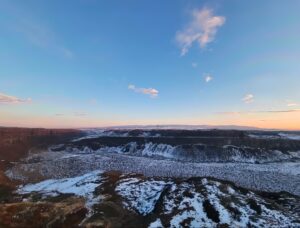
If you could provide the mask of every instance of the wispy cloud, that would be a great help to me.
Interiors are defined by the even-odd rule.
[[[26,39],[34,45],[43,48],[48,49],[57,53],[65,57],[66,58],[72,58],[74,57],[74,53],[70,50],[61,44],[57,41],[56,36],[53,31],[50,30],[50,29],[43,25],[38,24],[34,21],[30,20],[24,20],[20,21],[17,21],[17,25],[15,27],[16,32],[18,32],[22,34]]]
[[[85,112],[79,111],[78,112],[74,112],[74,116],[81,117],[89,115]]]
[[[98,102],[98,100],[94,98],[92,99],[91,99],[87,102],[92,105],[96,105]]]
[[[254,95],[252,94],[246,94],[242,99],[243,102],[247,104],[254,102]]]
[[[197,68],[198,66],[199,65],[195,62],[193,62],[192,65],[193,68]]]
[[[0,104],[17,104],[28,103],[32,101],[31,98],[24,99],[9,95],[2,93],[0,93]]]
[[[296,103],[288,103],[287,106],[289,107],[298,106],[298,104]]]
[[[64,47],[60,47],[59,49],[60,51],[63,55],[65,57],[70,59],[74,57],[74,52],[73,52],[70,50]]]
[[[207,83],[211,81],[213,78],[211,75],[207,74],[204,76],[205,83],[206,81]]]
[[[5,9],[10,15],[11,20],[7,22],[7,27],[11,28],[11,30],[17,33],[22,37],[27,40],[32,44],[38,47],[46,49],[57,53],[62,56],[66,58],[74,58],[74,53],[62,43],[59,39],[58,35],[45,24],[43,24],[41,18],[35,18],[33,12],[28,12],[21,8],[16,4],[6,4]]]
[[[85,112],[81,111],[77,111],[75,112],[66,114],[62,113],[56,113],[55,116],[70,116],[83,117],[89,115]]]
[[[299,104],[293,101],[289,100],[285,101],[287,102],[287,106],[290,107],[299,106]]]
[[[217,112],[217,114],[226,115],[233,115],[231,116],[235,115],[239,115],[243,113],[241,112],[230,111],[226,112]]]
[[[44,26],[42,26],[38,24],[31,20],[24,18],[17,18],[12,26],[15,31],[21,34],[29,41],[33,44],[40,47],[46,47],[54,38],[54,34],[48,29]]]
[[[222,26],[225,22],[225,17],[221,16],[215,16],[212,10],[207,8],[200,9],[196,9],[191,12],[191,20],[186,26],[183,30],[177,32],[176,36],[176,40],[181,48],[181,55],[184,56],[189,50],[195,41],[199,44],[201,48],[204,48],[208,43],[213,41],[215,37],[218,27]]]
[[[266,110],[250,111],[243,111],[238,112],[234,111],[224,112],[217,112],[217,114],[226,115],[238,115],[247,114],[264,113],[289,113],[300,112],[300,109],[290,109],[286,110]]]
[[[130,84],[128,87],[128,89],[133,91],[137,93],[140,93],[148,95],[152,98],[154,98],[158,97],[159,91],[153,88],[139,88],[134,85]]]
[[[296,112],[300,112],[300,109],[290,109],[288,110],[275,110],[261,111],[259,112],[277,113],[287,113]]]

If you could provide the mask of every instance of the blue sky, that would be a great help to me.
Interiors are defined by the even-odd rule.
[[[0,125],[20,126],[70,127],[121,125],[126,124],[212,124],[223,125],[230,124],[277,128],[300,129],[300,68],[299,64],[300,54],[300,1],[240,1],[236,0],[222,1],[98,1],[94,0],[44,1],[8,1],[0,0]]]

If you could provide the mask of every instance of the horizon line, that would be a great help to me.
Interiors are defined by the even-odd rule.
[[[126,129],[130,130],[139,129],[152,130],[162,128],[161,130],[217,130],[237,130],[252,131],[256,130],[261,131],[300,131],[300,129],[295,129],[273,128],[264,128],[252,126],[236,125],[218,125],[198,124],[194,124],[196,125],[190,124],[133,124],[127,125],[122,125],[99,126],[90,127],[92,126],[82,127],[55,127],[35,126],[31,126],[33,127],[27,126],[5,125],[0,125],[0,128],[6,128],[41,129],[72,129],[76,130],[93,129],[122,129],[126,130]],[[192,129],[183,129],[190,127]]]

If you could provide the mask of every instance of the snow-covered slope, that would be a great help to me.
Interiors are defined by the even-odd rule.
[[[81,196],[86,198],[88,207],[99,201],[99,198],[95,198],[93,193],[96,187],[98,187],[102,180],[100,174],[103,173],[97,170],[80,176],[68,178],[56,179],[50,179],[34,184],[28,184],[24,186],[20,186],[17,192],[20,194],[28,194],[32,192],[37,192],[42,194],[45,196],[57,196],[60,194],[73,194],[77,196]]]
[[[99,209],[102,202],[106,204],[110,200],[124,209],[122,210],[128,210],[147,221],[149,227],[155,227],[159,225],[162,227],[216,227],[219,225],[227,225],[235,227],[296,227],[300,226],[299,218],[300,214],[299,198],[291,195],[279,194],[270,196],[240,188],[230,183],[206,178],[179,179],[163,178],[146,178],[140,175],[131,174],[127,175],[116,174],[112,175],[96,171],[78,177],[54,180],[49,180],[34,184],[19,187],[18,193],[27,195],[33,192],[38,192],[47,196],[55,194],[70,193],[84,197],[89,202],[93,199],[103,199],[96,202],[98,206],[94,206],[92,212],[89,216],[92,217],[94,213],[100,213]],[[110,189],[110,194],[115,195],[114,197],[100,193],[105,191],[108,185]],[[101,191],[96,191],[96,189],[101,189]],[[292,212],[289,208],[293,208]]]

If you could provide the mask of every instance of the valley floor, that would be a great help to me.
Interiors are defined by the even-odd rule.
[[[6,173],[10,178],[22,181],[25,183],[31,182],[35,182],[50,178],[60,178],[76,176],[98,169],[105,171],[115,170],[127,173],[140,173],[150,177],[156,176],[167,177],[211,177],[234,182],[238,186],[244,187],[255,190],[274,192],[286,191],[296,195],[300,195],[300,163],[294,162],[287,162],[260,164],[232,163],[202,163],[180,162],[168,160],[159,160],[151,158],[132,156],[121,154],[98,152],[80,152],[76,153],[56,152],[47,151],[42,153],[32,155],[23,162],[18,163]]]

